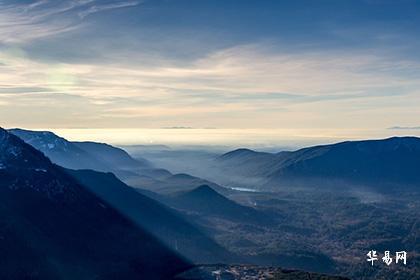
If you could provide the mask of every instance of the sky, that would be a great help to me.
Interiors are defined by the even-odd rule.
[[[167,139],[182,133],[181,141],[211,142],[218,135],[235,134],[231,141],[245,142],[258,131],[255,141],[275,141],[282,138],[335,139],[384,137],[394,135],[420,135],[420,39],[418,32],[420,25],[420,1],[363,0],[342,1],[198,0],[66,0],[0,1],[0,126],[60,131],[74,138],[89,138],[89,131],[101,131],[102,135],[124,133],[119,142],[133,142],[137,131],[143,134],[154,129]],[[149,141],[158,142],[163,139],[157,136]]]

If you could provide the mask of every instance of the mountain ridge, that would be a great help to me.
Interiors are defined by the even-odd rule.
[[[140,157],[132,158],[125,150],[108,144],[88,141],[84,142],[73,142],[48,131],[35,131],[20,129],[11,129],[10,131],[37,149],[41,151],[55,163],[66,168],[77,170],[84,169],[89,169],[101,172],[112,172],[120,179],[131,186],[138,188],[147,188],[155,192],[175,192],[181,189],[190,189],[195,187],[202,183],[210,184],[214,187],[222,191],[222,187],[214,183],[204,180],[200,178],[184,174],[173,174],[165,169],[154,167],[150,162],[145,159]]]
[[[341,182],[360,187],[365,186],[380,189],[381,185],[390,189],[403,184],[407,189],[420,182],[420,171],[416,166],[420,166],[420,138],[411,136],[405,137],[392,137],[384,139],[339,142],[339,143],[309,147],[290,152],[282,152],[275,154],[262,153],[256,152],[254,156],[243,159],[241,151],[236,155],[231,152],[227,160],[222,156],[217,159],[217,163],[221,164],[221,168],[229,170],[235,175],[242,176],[249,174],[260,179],[259,184],[271,189],[276,186],[334,185]]]
[[[251,207],[242,205],[222,195],[208,185],[203,185],[191,190],[177,193],[170,196],[170,198],[166,200],[168,204],[177,209],[180,209],[192,212],[197,212],[201,214],[222,218],[235,221],[239,221],[254,224],[267,223],[272,222],[270,218],[262,213]]]
[[[195,226],[182,217],[178,212],[151,198],[134,189],[128,186],[111,173],[105,173],[89,170],[65,170],[71,175],[80,183],[88,188],[88,189],[118,210],[131,220],[157,237],[170,248],[177,251],[192,261],[200,263],[206,263],[226,261],[234,258],[234,256],[204,234]]]
[[[40,152],[19,138],[0,128],[0,161],[2,166],[0,173],[0,254],[7,257],[5,261],[0,263],[0,279],[114,279],[118,276],[127,279],[137,279],[139,274],[149,279],[167,279],[191,266],[187,261],[165,246],[143,229],[134,225],[106,202],[94,195],[54,164]]]

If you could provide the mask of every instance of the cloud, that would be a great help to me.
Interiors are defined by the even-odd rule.
[[[240,46],[215,52],[180,66],[163,58],[155,65],[142,64],[135,55],[128,63],[110,60],[105,57],[104,62],[89,64],[78,63],[68,64],[63,63],[55,64],[50,62],[46,63],[33,60],[15,51],[0,57],[6,71],[12,76],[26,76],[25,81],[33,80],[29,76],[39,75],[60,77],[61,82],[68,80],[76,81],[77,88],[101,90],[100,96],[138,96],[143,91],[156,91],[160,94],[166,93],[202,97],[210,96],[243,99],[278,99],[303,101],[326,100],[348,98],[364,98],[390,96],[406,92],[419,85],[418,79],[403,75],[404,72],[420,73],[420,65],[391,57],[368,54],[334,53],[325,52],[292,54],[284,52],[263,52],[259,46]],[[84,94],[91,95],[98,93],[90,90]]]
[[[16,86],[2,87],[0,85],[0,94],[22,94],[41,93],[50,92],[50,89],[41,87],[20,87]]]
[[[387,128],[390,130],[420,130],[420,126],[394,126],[392,127]]]
[[[10,92],[0,96],[1,102],[29,105],[27,109],[21,111],[22,119],[28,118],[32,110],[38,110],[37,114],[48,113],[43,107],[69,102],[63,94],[79,97],[73,100],[75,108],[84,108],[74,120],[83,120],[84,125],[93,127],[109,125],[117,127],[122,123],[126,125],[168,127],[178,123],[193,127],[286,126],[299,126],[309,122],[321,126],[348,126],[353,125],[368,126],[372,123],[386,127],[384,112],[392,112],[395,122],[404,122],[409,118],[407,106],[414,106],[420,99],[418,90],[420,82],[413,73],[420,73],[420,64],[387,54],[365,52],[333,51],[303,52],[297,53],[268,47],[262,43],[215,50],[196,59],[179,61],[157,55],[152,63],[145,63],[142,56],[148,56],[148,52],[126,53],[122,49],[100,54],[104,60],[66,63],[33,59],[18,49],[0,52],[0,61],[3,65],[0,77],[1,92]],[[69,106],[60,106],[60,113],[69,116],[74,113]],[[39,93],[23,97],[25,91]],[[54,121],[57,128],[59,120],[72,119],[63,117]],[[119,59],[122,53],[131,60]],[[50,112],[58,111],[52,108]]]
[[[121,8],[137,6],[142,2],[136,1],[128,1],[130,2],[125,2],[115,3],[103,5],[95,5],[90,7],[86,10],[79,12],[78,14],[81,18],[85,18],[85,17],[98,12],[108,10]]]
[[[139,4],[141,2],[133,1],[129,2],[115,1],[109,4],[100,4],[104,1],[92,0],[66,0],[62,1],[38,0],[28,4],[20,4],[4,2],[0,2],[0,43],[6,44],[27,42],[39,38],[43,38],[76,30],[81,27],[81,20],[88,15],[106,10],[115,9],[125,7],[131,7]]]

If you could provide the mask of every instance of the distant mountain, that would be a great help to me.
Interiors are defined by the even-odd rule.
[[[138,152],[147,151],[156,151],[167,150],[171,150],[170,146],[154,144],[149,144],[151,145],[122,145],[118,146],[129,152],[130,154]]]
[[[271,154],[263,152],[257,152],[249,149],[241,148],[226,153],[221,156],[221,159],[225,160],[229,160],[234,159],[232,160],[237,160],[241,159],[245,161],[250,159],[254,159],[257,157],[262,156],[260,157],[270,156]]]
[[[222,183],[230,186],[239,187],[245,187],[254,188],[265,183],[270,172],[279,158],[274,154],[263,152],[258,152],[247,149],[238,149],[224,154],[215,160],[215,164],[212,166],[215,172],[213,173],[220,173],[219,179],[218,183]]]
[[[391,190],[395,187],[409,189],[416,186],[420,183],[420,138],[412,137],[395,137],[381,140],[351,141],[328,145],[311,147],[292,152],[284,152],[276,154],[261,153],[239,150],[221,156],[217,161],[221,169],[235,176],[258,178],[260,186],[268,187],[307,186],[341,186],[370,187],[382,190]]]
[[[157,237],[169,247],[196,263],[206,263],[225,262],[232,261],[233,256],[190,223],[174,210],[144,195],[132,188],[126,185],[111,173],[103,173],[90,170],[67,170],[68,173],[77,178],[78,182],[86,187],[100,198],[107,202],[131,220]],[[147,196],[152,196],[150,192]]]
[[[128,153],[123,150],[104,143],[88,142],[71,142],[49,131],[34,131],[19,129],[10,129],[9,131],[42,152],[55,163],[61,166],[72,169],[90,169],[103,172],[113,172],[121,178],[126,178],[136,176],[142,172],[147,174],[155,170],[147,160],[141,158],[133,159]]]
[[[188,174],[181,173],[176,175],[171,174],[162,178],[152,177],[136,177],[128,178],[125,182],[129,185],[133,187],[150,190],[156,192],[160,194],[167,195],[176,193],[184,191],[189,191],[194,189],[203,184],[208,185],[215,189],[219,192],[225,194],[229,193],[230,190],[221,186],[217,184]]]
[[[179,190],[183,191],[194,190],[197,186],[203,185],[207,185],[213,189],[219,192],[224,194],[229,192],[229,190],[214,183],[194,176],[188,175],[190,174],[178,173],[166,179],[167,185],[168,183],[173,190],[175,186],[185,186]]]
[[[141,227],[135,225],[118,212],[108,203],[95,195],[54,164],[40,152],[13,135],[0,128],[0,255],[4,256],[0,264],[0,279],[140,279],[167,279],[191,266],[187,262],[165,246]]]
[[[55,163],[61,166],[74,169],[79,168],[93,169],[97,170],[106,171],[112,169],[110,166],[96,158],[91,154],[75,145],[71,142],[48,131],[32,131],[20,129],[10,129],[9,132],[17,136],[33,147],[42,152]]]
[[[199,178],[187,175],[179,174],[174,175],[167,170],[155,167],[145,159],[137,155],[135,160],[128,153],[121,149],[104,143],[90,142],[71,142],[51,132],[45,131],[34,131],[19,129],[10,129],[9,131],[42,152],[56,164],[69,169],[88,169],[103,172],[112,172],[120,179],[131,186],[141,188],[146,188],[153,191],[167,193],[191,189],[203,184],[210,184],[213,188],[223,188],[211,182],[203,180]]]
[[[202,185],[190,191],[184,192],[173,196],[167,200],[168,204],[177,209],[191,212],[195,212],[203,216],[211,216],[223,218],[237,222],[252,223],[266,223],[270,222],[269,217],[258,211],[253,208],[241,205],[225,197],[207,185]]]
[[[88,152],[105,163],[110,166],[116,166],[121,169],[129,169],[146,168],[152,166],[146,159],[140,158],[135,159],[130,156],[127,152],[122,149],[115,147],[105,143],[89,142],[71,142],[78,147]]]

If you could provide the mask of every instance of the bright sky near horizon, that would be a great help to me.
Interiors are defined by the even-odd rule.
[[[121,128],[125,134],[117,139],[112,130],[102,134],[111,135],[111,142],[132,142],[131,137],[142,129],[161,129],[152,137],[154,142],[172,140],[198,143],[245,142],[252,135],[260,135],[252,141],[271,142],[285,138],[334,139],[384,137],[394,135],[420,135],[420,38],[418,34],[420,23],[420,2],[382,0],[327,1],[187,0],[66,0],[60,1],[46,0],[6,1],[0,1],[0,126],[61,131],[80,139],[89,128],[98,131]],[[196,130],[163,129],[173,127],[188,127]],[[147,130],[152,134],[159,130]]]
[[[131,129],[48,129],[69,140],[76,141],[90,141],[103,142],[115,145],[134,145],[138,144],[145,145],[163,144],[175,148],[211,149],[228,151],[239,147],[260,150],[278,151],[285,150],[294,150],[300,148],[316,145],[330,144],[349,140],[380,139],[389,137],[386,130],[361,130],[353,131],[308,129],[304,130],[300,129],[190,129],[186,128],[168,129]],[[396,130],[392,135],[401,136],[407,134],[403,131]]]

